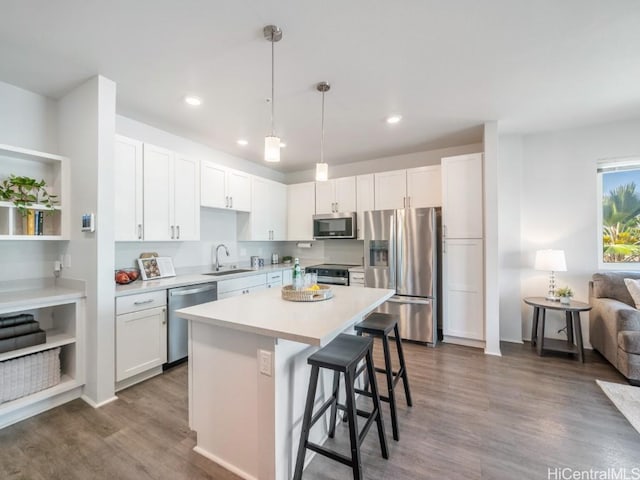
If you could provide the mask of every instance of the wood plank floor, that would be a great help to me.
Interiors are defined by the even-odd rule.
[[[537,356],[528,345],[503,344],[503,357],[485,356],[480,350],[450,345],[429,349],[419,345],[405,343],[414,407],[406,407],[403,393],[399,393],[400,443],[392,440],[387,404],[383,406],[391,457],[386,461],[380,457],[376,434],[372,430],[363,444],[365,478],[403,480],[430,479],[547,479],[548,468],[565,467],[579,470],[640,467],[640,436],[610,402],[594,382],[595,378],[624,383],[624,379],[599,354],[588,352],[584,365],[563,355]],[[187,427],[187,366],[180,366],[164,374],[121,392],[118,401],[96,410],[77,400],[0,431],[0,479],[209,479],[234,480],[238,478],[192,451],[196,437]],[[331,480],[351,478],[350,469],[317,455],[305,472],[304,479]],[[347,450],[346,425],[339,425],[333,446]]]

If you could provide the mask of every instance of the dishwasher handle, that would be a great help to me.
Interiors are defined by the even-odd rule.
[[[431,303],[431,299],[421,298],[402,297],[395,295],[386,301],[393,303],[412,304],[418,304],[427,305]]]
[[[175,291],[170,289],[170,296],[184,296],[188,295],[201,293],[214,290],[216,289],[216,285],[209,285],[203,287],[195,288],[184,290],[180,290]]]

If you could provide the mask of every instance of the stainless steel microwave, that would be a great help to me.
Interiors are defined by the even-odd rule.
[[[313,216],[313,230],[315,239],[353,239],[357,237],[356,221],[357,215],[354,211],[343,213],[319,214]]]

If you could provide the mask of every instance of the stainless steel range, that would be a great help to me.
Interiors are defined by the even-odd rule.
[[[305,273],[316,273],[318,276],[318,283],[334,285],[342,285],[349,286],[349,268],[357,266],[358,265],[340,264],[321,264],[319,265],[311,266],[305,268]]]

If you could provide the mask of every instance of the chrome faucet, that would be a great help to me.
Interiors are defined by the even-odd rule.
[[[219,271],[222,266],[219,261],[219,251],[220,247],[223,247],[227,256],[231,255],[230,254],[228,249],[224,244],[220,244],[216,246],[215,251],[215,271]]]

